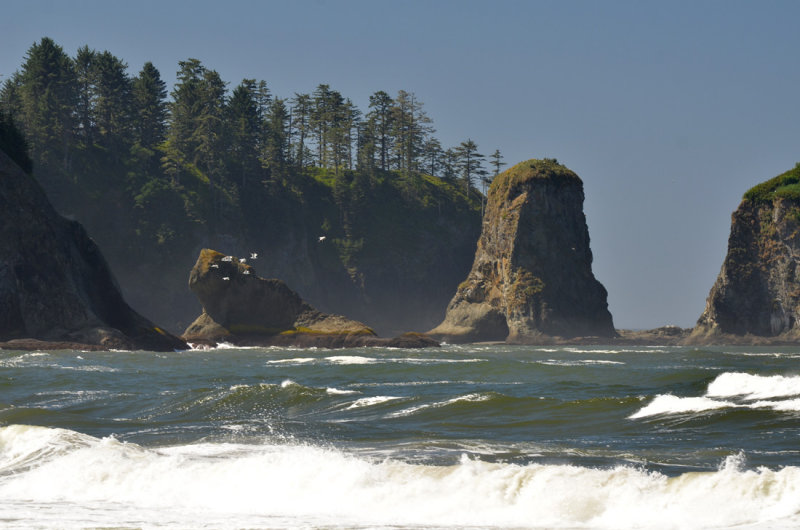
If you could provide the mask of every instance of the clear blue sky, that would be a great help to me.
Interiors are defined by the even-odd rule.
[[[701,313],[725,254],[731,215],[747,188],[793,167],[800,159],[800,1],[618,1],[238,1],[78,1],[6,0],[0,9],[0,76],[18,70],[30,45],[48,35],[73,56],[80,45],[111,52],[128,62],[132,75],[149,59],[172,86],[178,61],[194,56],[234,86],[244,77],[265,79],[277,96],[288,97],[326,82],[365,109],[369,95],[377,90],[415,92],[434,121],[438,137],[446,147],[472,137],[485,155],[499,148],[510,164],[530,158],[554,157],[578,173],[585,183],[585,207],[594,255],[594,273],[609,291],[609,304],[617,327],[646,328],[670,323],[690,327]]]

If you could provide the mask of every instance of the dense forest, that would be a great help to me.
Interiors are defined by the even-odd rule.
[[[484,188],[504,164],[498,149],[487,160],[470,138],[446,150],[435,137],[434,124],[413,92],[375,92],[364,111],[327,84],[284,98],[272,94],[266,82],[246,78],[231,90],[219,74],[194,58],[179,62],[176,85],[169,91],[158,70],[150,61],[133,77],[121,58],[83,46],[73,58],[51,39],[45,38],[30,47],[20,69],[4,81],[0,95],[0,109],[9,148],[30,153],[20,164],[36,175],[61,213],[80,220],[99,243],[133,304],[179,331],[195,307],[184,298],[185,277],[199,248],[212,245],[224,252],[261,252],[258,273],[280,276],[323,309],[349,313],[388,329],[400,309],[443,314],[442,292],[452,292],[469,266],[479,231]],[[427,325],[427,319],[411,320],[399,325]],[[413,299],[425,293],[436,299],[429,302]]]

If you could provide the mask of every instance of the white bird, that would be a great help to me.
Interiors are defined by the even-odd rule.
[[[247,269],[243,271],[243,274],[246,275],[250,275],[250,271],[251,270]]]
[[[326,238],[326,236],[319,236],[319,242],[323,242]]]
[[[221,278],[225,281],[229,281],[230,279],[230,277],[226,277],[228,276]]]
[[[231,256],[226,256],[221,259],[221,261],[226,262],[231,262],[233,257]]]
[[[246,258],[240,258],[240,263],[244,263],[246,262]]]
[[[251,253],[250,258],[251,260],[256,259],[258,258],[258,254],[256,253]]]
[[[217,268],[218,270],[219,266],[218,264],[213,264],[209,267],[213,268]]]

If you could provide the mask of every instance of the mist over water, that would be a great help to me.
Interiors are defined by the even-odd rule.
[[[796,368],[800,348],[544,348],[498,345],[467,345],[416,351],[389,349],[316,350],[235,348],[162,354],[147,352],[0,352],[0,526],[11,528],[186,528],[402,527],[646,528],[795,528],[800,522],[800,377]]]

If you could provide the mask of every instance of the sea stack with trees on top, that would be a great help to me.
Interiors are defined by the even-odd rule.
[[[497,176],[490,187],[486,213],[472,269],[448,306],[445,320],[428,334],[448,342],[503,341],[525,343],[546,343],[576,337],[617,337],[607,305],[607,291],[595,278],[591,270],[592,256],[583,208],[584,195],[582,181],[576,174],[553,159],[533,159],[515,165]]]

